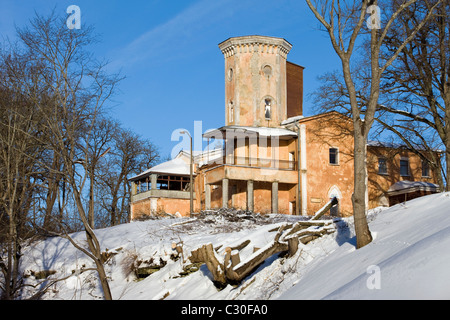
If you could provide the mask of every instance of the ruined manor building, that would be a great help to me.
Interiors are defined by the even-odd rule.
[[[331,214],[345,216],[353,214],[351,198],[354,186],[353,169],[353,140],[351,119],[334,111],[307,117],[302,116],[303,90],[303,67],[288,61],[287,57],[292,46],[286,39],[263,36],[231,37],[218,45],[225,58],[225,126],[206,132],[203,138],[223,140],[223,148],[192,153],[193,167],[193,212],[224,207],[233,207],[261,213],[277,213],[301,215],[313,215],[334,197],[340,201],[331,210]],[[403,148],[372,142],[368,144],[369,207],[386,206],[425,194],[438,191],[434,174],[419,157]],[[190,170],[191,152],[182,151],[173,159],[155,166],[130,179],[132,183],[131,212],[132,220],[150,214],[167,213],[189,216],[191,200]]]

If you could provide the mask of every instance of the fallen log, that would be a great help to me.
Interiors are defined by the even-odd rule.
[[[335,231],[335,227],[331,227],[327,228],[325,226],[324,228],[314,229],[307,229],[297,230],[297,231],[293,233],[289,232],[283,236],[282,241],[288,241],[292,238],[296,238],[300,239],[305,236],[315,236],[320,237],[326,234],[327,234],[331,233]]]
[[[288,243],[280,242],[279,240],[282,234],[286,227],[287,226],[283,225],[279,229],[272,242],[255,252],[251,255],[245,260],[236,265],[231,264],[226,270],[227,278],[235,282],[239,282],[252,272],[253,270],[268,258],[274,254],[284,251],[288,251]],[[226,260],[231,258],[231,252],[230,257],[226,256]]]
[[[296,233],[301,230],[306,229],[310,227],[316,227],[318,228],[323,227],[327,227],[333,224],[333,220],[319,220],[313,221],[310,220],[306,221],[299,221],[294,224],[294,225],[290,224],[286,225],[286,229],[290,229],[286,234],[284,237],[286,237],[292,234]],[[270,232],[275,231],[277,230],[272,229],[268,231]]]
[[[225,276],[224,268],[223,264],[219,262],[218,258],[216,256],[215,251],[211,243],[203,246],[192,251],[189,260],[193,263],[197,263],[202,262],[206,263],[207,266],[213,277],[215,285],[219,287],[223,287],[227,284],[227,280]]]
[[[335,197],[334,197],[320,209],[316,213],[311,219],[312,220],[317,220],[327,212],[329,211],[331,207],[338,204],[338,199]]]
[[[220,262],[212,245],[208,244],[193,250],[189,259],[193,263],[198,263],[202,262],[206,264],[213,277],[213,281],[217,287],[222,288],[229,284],[235,284],[240,282],[254,271],[257,267],[274,254],[285,252],[291,257],[296,254],[300,243],[305,244],[324,235],[335,231],[332,220],[326,220],[322,221],[318,220],[308,221],[299,221],[294,224],[284,224],[277,228],[277,232],[273,240],[265,246],[254,251],[250,256],[243,260],[241,260],[239,252],[249,244],[250,240],[245,241],[236,246],[225,248],[225,255],[223,263]]]
[[[235,246],[231,247],[227,247],[226,246],[225,251],[230,250],[230,251],[237,250],[241,250],[247,246],[251,241],[249,240],[247,240]]]

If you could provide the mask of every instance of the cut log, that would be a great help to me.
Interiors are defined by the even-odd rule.
[[[284,251],[288,251],[288,243],[278,242],[286,226],[284,225],[279,228],[279,229],[273,241],[264,247],[254,253],[250,256],[244,261],[233,267],[232,272],[228,272],[227,276],[231,276],[230,280],[236,281],[240,281],[250,274],[254,269],[268,258],[274,254]]]
[[[318,227],[326,227],[331,226],[333,222],[330,220],[318,220],[314,221],[308,220],[310,221],[299,221],[293,225],[291,229],[282,237],[286,239],[287,239],[287,237],[293,234],[297,233],[301,230],[308,229],[308,228],[313,226]]]
[[[288,257],[290,257],[294,256],[298,249],[299,242],[299,238],[295,237],[293,237],[288,239]]]
[[[334,232],[336,230],[332,227],[333,228],[328,228],[324,227],[326,228],[314,229],[310,229],[298,230],[298,231],[294,233],[290,233],[285,235],[282,240],[284,241],[288,241],[293,238],[297,238],[304,244],[305,244],[306,238],[302,241],[303,237],[310,236],[315,237],[317,238],[330,233]],[[310,239],[308,242],[311,241]]]
[[[213,277],[216,286],[221,287],[225,286],[227,282],[225,275],[224,268],[223,264],[220,263],[215,254],[214,248],[211,243],[203,246],[191,252],[190,261],[193,263],[204,262],[207,266]]]
[[[330,208],[337,204],[338,204],[338,199],[335,197],[334,197],[317,212],[311,219],[312,220],[317,220],[327,212],[331,209]]]
[[[243,242],[238,245],[231,247],[227,247],[226,246],[225,251],[230,250],[230,251],[237,250],[241,250],[247,246],[251,241],[249,240],[247,240]]]
[[[300,221],[294,224],[284,224],[279,227],[273,241],[261,248],[254,248],[254,252],[242,262],[238,251],[244,248],[250,243],[249,239],[236,246],[232,247],[225,247],[225,253],[224,262],[220,264],[212,244],[204,245],[191,252],[190,262],[195,263],[202,262],[206,264],[213,277],[215,285],[222,288],[229,284],[235,284],[240,282],[249,275],[262,263],[272,255],[283,252],[287,252],[289,257],[295,255],[298,250],[300,243],[305,244],[324,235],[335,231],[332,220],[321,221],[318,220]],[[334,201],[330,201],[329,206],[333,205]],[[325,206],[322,211],[326,211]],[[317,215],[314,217],[319,217],[322,215]]]

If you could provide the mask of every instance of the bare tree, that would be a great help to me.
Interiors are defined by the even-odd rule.
[[[430,163],[437,173],[442,172],[445,182],[441,178],[440,186],[449,190],[450,180],[450,65],[449,61],[450,49],[450,1],[444,0],[438,4],[435,15],[430,18],[417,34],[403,49],[396,60],[386,71],[381,89],[386,101],[379,106],[379,115],[385,128],[389,129],[394,133],[417,154]],[[399,15],[395,25],[387,34],[386,39],[385,54],[390,55],[402,44],[398,36],[399,30],[412,30],[423,18],[427,13],[429,5],[427,1],[416,1],[414,6],[403,11]],[[445,165],[442,164],[432,151],[443,147],[445,151]]]
[[[113,137],[112,148],[102,165],[102,173],[99,177],[100,183],[104,192],[103,202],[102,204],[108,215],[111,227],[120,223],[129,221],[129,201],[131,194],[131,186],[128,178],[133,174],[137,174],[147,169],[155,164],[159,159],[159,154],[156,147],[148,140],[144,139],[130,130],[122,128],[117,123],[117,129]]]
[[[37,15],[30,23],[30,27],[19,30],[18,35],[25,47],[28,57],[32,57],[34,63],[38,62],[40,66],[38,76],[28,89],[29,96],[42,118],[43,126],[48,136],[44,142],[46,147],[56,153],[63,163],[64,171],[57,172],[64,176],[71,190],[79,218],[84,226],[88,248],[84,248],[81,244],[72,243],[89,256],[95,263],[102,287],[105,299],[112,299],[106,273],[103,266],[104,260],[100,244],[90,223],[83,201],[84,188],[89,175],[94,176],[92,162],[102,155],[92,153],[92,137],[95,126],[104,108],[105,103],[110,99],[120,79],[117,75],[110,75],[105,72],[105,64],[97,61],[86,51],[86,47],[93,42],[92,29],[86,26],[81,30],[71,31],[65,25],[65,20],[52,14],[47,18]],[[103,148],[95,148],[99,153]],[[40,90],[30,90],[37,87]],[[89,201],[95,201],[92,197]],[[48,98],[43,100],[43,96]]]
[[[117,128],[113,122],[106,118],[99,118],[93,123],[93,127],[87,129],[87,134],[85,144],[87,148],[86,151],[86,158],[83,162],[85,169],[89,175],[89,201],[88,220],[91,228],[95,228],[95,222],[94,203],[95,205],[94,191],[99,161],[108,153],[111,148],[110,144],[112,143],[113,137]]]
[[[354,142],[354,192],[352,197],[355,228],[357,239],[357,248],[361,248],[372,241],[372,237],[365,214],[367,207],[367,168],[366,163],[368,134],[374,122],[380,94],[380,84],[382,75],[398,56],[406,45],[413,39],[429,17],[433,14],[436,4],[430,5],[426,17],[411,30],[401,35],[401,44],[389,57],[385,57],[382,65],[380,64],[382,47],[386,37],[387,33],[401,12],[416,2],[418,0],[400,1],[394,1],[395,6],[389,6],[377,0],[350,1],[306,0],[308,6],[329,36],[333,48],[341,61],[342,72],[348,97],[353,122]],[[363,100],[359,99],[355,83],[355,75],[353,71],[352,58],[360,43],[365,37],[370,44],[367,50],[370,59],[368,68],[369,80],[369,86]],[[378,4],[382,5],[383,15],[379,14],[380,8]],[[366,21],[367,11],[370,15]],[[369,31],[365,30],[367,24]]]
[[[39,118],[33,111],[29,100],[23,93],[23,75],[29,70],[21,56],[3,53],[0,58],[0,267],[3,277],[0,276],[0,283],[1,297],[5,299],[14,299],[22,287],[21,275],[19,271],[20,261],[22,254],[21,249],[24,241],[32,236],[32,231],[29,227],[30,218],[29,214],[36,186],[36,178],[38,171],[35,159],[41,157],[43,150],[37,139],[41,134],[39,127]],[[20,80],[15,77],[13,70],[21,70]]]

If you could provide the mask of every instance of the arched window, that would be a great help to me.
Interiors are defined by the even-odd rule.
[[[229,122],[232,123],[234,122],[234,106],[233,101],[230,101],[229,104]]]
[[[265,119],[267,120],[271,120],[271,100],[269,99],[265,99],[265,111],[264,109]]]

